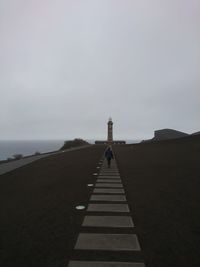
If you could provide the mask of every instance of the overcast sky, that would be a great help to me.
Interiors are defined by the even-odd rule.
[[[0,0],[0,139],[67,139],[76,137],[101,139],[106,137],[106,124],[110,115],[113,119],[114,125],[114,139],[143,139],[152,137],[154,130],[164,128],[172,128],[190,133],[200,130],[200,0],[194,0],[55,0]]]

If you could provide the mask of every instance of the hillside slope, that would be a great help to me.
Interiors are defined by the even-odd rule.
[[[200,226],[199,228],[200,217],[200,136],[196,135],[177,139],[123,146],[116,146],[114,149],[123,181],[126,189],[127,196],[136,225],[135,232],[138,234],[146,263],[146,267],[186,267],[191,266],[196,267],[200,267],[200,259],[198,251],[200,251]]]

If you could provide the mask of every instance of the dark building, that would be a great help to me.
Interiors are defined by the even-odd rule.
[[[188,136],[188,134],[183,132],[178,131],[173,129],[160,129],[162,130],[157,130],[154,132],[154,136],[152,140],[161,140],[174,139]]]
[[[154,137],[151,139],[141,141],[143,142],[147,142],[156,141],[167,140],[180,138],[184,137],[189,136],[189,134],[182,132],[172,129],[169,129],[165,128],[167,129],[162,129],[154,131]]]

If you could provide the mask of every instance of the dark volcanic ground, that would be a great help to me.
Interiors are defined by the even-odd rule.
[[[115,151],[119,167],[126,191],[128,200],[133,216],[146,265],[146,267],[200,267],[200,136],[194,136],[177,140],[165,141],[159,142],[125,146],[116,146]]]
[[[87,188],[87,183],[91,183],[94,179],[92,175],[96,170],[97,164],[104,151],[104,146],[92,146],[88,148],[52,156],[38,161],[1,176],[0,177],[0,266],[5,267],[64,267],[69,259],[83,219],[84,211],[76,211],[75,206],[79,204],[87,204],[92,189]]]
[[[95,180],[91,174],[96,171],[97,164],[103,153],[105,146],[93,146],[85,149],[51,156],[43,159],[1,176],[0,178],[0,266],[5,267],[65,267],[70,257],[75,257],[73,249],[78,234],[81,230],[81,224],[86,211],[76,211],[75,206],[79,204],[87,204],[93,188],[87,188],[87,184]],[[138,235],[142,250],[142,256],[145,260],[146,267],[200,267],[200,136],[194,136],[177,140],[133,145],[115,146],[114,149],[128,201],[136,227],[135,231]],[[89,253],[85,256],[91,259],[104,259],[103,253]],[[127,258],[123,258],[126,254],[117,253],[120,260],[128,260],[134,258],[136,254],[127,253]],[[114,252],[110,260],[115,257]],[[79,258],[83,257],[80,253]]]

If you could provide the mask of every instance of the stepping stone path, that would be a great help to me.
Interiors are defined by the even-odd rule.
[[[105,159],[104,161],[100,160],[99,164],[102,162],[98,175],[94,174],[96,179],[96,184],[94,181],[94,188],[87,207],[85,216],[81,227],[81,231],[78,236],[74,249],[75,254],[72,258],[67,267],[145,267],[145,266],[141,258],[141,248],[137,236],[134,231],[134,224],[130,215],[130,212],[122,182],[115,160],[112,160],[111,168],[108,168]]]

